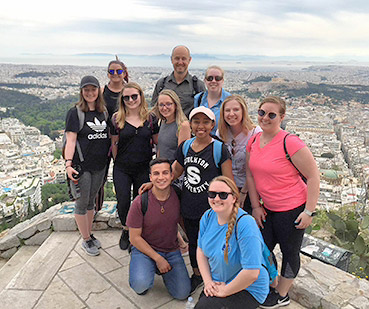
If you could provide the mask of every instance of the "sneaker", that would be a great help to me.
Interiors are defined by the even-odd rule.
[[[266,300],[263,304],[260,305],[260,308],[278,308],[284,306],[286,306],[290,304],[290,299],[288,295],[287,293],[287,295],[283,297],[275,290],[275,292],[269,293],[269,294]]]
[[[191,287],[190,294],[194,293],[199,286],[203,285],[203,280],[201,276],[202,275],[197,275],[193,274],[190,279],[191,281]]]
[[[130,243],[129,238],[129,234],[128,230],[123,229],[120,239],[119,244],[121,250],[127,250],[129,246]]]
[[[88,255],[92,256],[96,256],[100,254],[99,250],[95,245],[92,239],[88,239],[90,240],[84,241],[82,243],[82,248]]]
[[[90,236],[90,237],[93,241],[94,245],[99,249],[101,248],[101,242],[97,239],[95,237],[92,233]]]

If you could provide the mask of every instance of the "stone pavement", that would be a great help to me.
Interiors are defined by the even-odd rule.
[[[137,308],[148,309],[152,308],[175,309],[185,308],[185,301],[174,300],[168,293],[160,277],[156,276],[153,288],[144,296],[137,295],[129,286],[128,282],[129,256],[127,252],[119,249],[118,243],[121,231],[116,229],[93,232],[102,244],[101,254],[96,257],[87,256],[81,248],[81,239],[78,232],[53,232],[47,240],[39,247],[22,246],[25,250],[20,257],[14,256],[13,265],[4,265],[0,270],[0,308],[44,309],[63,308],[104,308],[124,309]],[[293,301],[287,308],[292,309],[298,309],[305,308]],[[30,259],[23,266],[19,259]],[[191,274],[189,260],[187,256],[185,260]],[[192,296],[197,299],[200,293],[200,289]]]

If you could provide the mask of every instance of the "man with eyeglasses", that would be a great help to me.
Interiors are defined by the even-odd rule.
[[[153,107],[156,102],[159,94],[163,89],[170,89],[176,92],[180,99],[183,110],[187,117],[194,106],[194,96],[200,92],[205,91],[205,86],[203,82],[199,80],[196,76],[192,76],[188,71],[188,67],[192,59],[189,50],[186,46],[179,45],[173,48],[171,56],[171,61],[174,69],[171,74],[158,80],[154,89],[151,104]]]

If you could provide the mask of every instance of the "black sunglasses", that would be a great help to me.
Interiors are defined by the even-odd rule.
[[[271,120],[275,118],[276,118],[277,114],[273,112],[266,113],[264,110],[260,109],[258,110],[258,114],[260,117],[264,117],[266,114]]]
[[[226,200],[230,194],[233,194],[229,192],[220,192],[208,191],[208,197],[212,199],[215,199],[217,195],[218,195],[221,200]]]
[[[115,71],[117,74],[118,75],[120,75],[124,73],[124,70],[122,69],[112,70],[114,69],[109,69],[108,72],[109,74],[114,75]]]
[[[224,78],[221,76],[207,76],[205,79],[210,82],[211,80],[212,82],[214,78],[215,80],[216,81],[220,81]]]
[[[130,98],[134,101],[137,100],[138,96],[138,94],[132,94],[131,96],[127,95],[122,97],[123,99],[123,101],[128,102],[129,102]]]

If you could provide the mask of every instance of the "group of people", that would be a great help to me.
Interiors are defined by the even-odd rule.
[[[290,304],[288,292],[300,268],[299,253],[305,228],[311,224],[319,194],[319,172],[311,152],[299,138],[280,128],[286,113],[286,103],[279,97],[268,97],[262,100],[258,109],[258,126],[250,119],[246,102],[241,96],[223,90],[224,72],[219,66],[211,66],[206,70],[204,82],[189,74],[188,67],[191,61],[190,50],[184,46],[176,46],[170,55],[174,71],[157,82],[153,93],[150,110],[141,87],[136,83],[129,81],[127,68],[118,58],[108,64],[109,83],[102,89],[94,76],[82,77],[80,88],[80,100],[67,114],[65,156],[66,168],[72,193],[76,200],[75,219],[83,239],[82,248],[90,255],[98,255],[101,244],[92,233],[96,195],[104,183],[110,161],[114,161],[113,176],[119,218],[123,226],[119,244],[121,249],[131,251],[129,284],[136,293],[143,295],[152,287],[155,274],[161,275],[169,293],[176,299],[185,299],[199,286],[204,285],[204,289],[195,308],[275,308]],[[282,253],[282,268],[278,280],[270,282],[264,254],[266,247],[272,252],[278,242]],[[185,230],[193,274],[189,277],[180,249],[187,246],[178,230],[178,224]],[[152,160],[154,147],[157,157]]]

